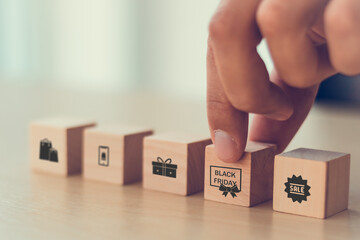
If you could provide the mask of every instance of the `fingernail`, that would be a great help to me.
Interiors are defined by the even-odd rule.
[[[215,133],[215,150],[218,158],[223,161],[227,161],[233,158],[237,153],[238,149],[236,144],[234,140],[230,135],[225,132],[221,130],[215,130],[214,135]]]

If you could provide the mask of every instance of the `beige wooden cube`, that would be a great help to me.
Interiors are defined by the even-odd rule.
[[[106,126],[101,126],[85,130],[84,135],[84,169],[83,174],[84,178],[122,185],[125,184],[141,180],[142,176],[142,164],[143,142],[143,138],[154,133],[151,129],[133,126],[108,125]]]
[[[234,163],[226,163],[217,158],[215,151],[214,145],[207,146],[206,150],[205,165],[205,175],[204,198],[210,200],[231,204],[249,207],[271,199],[273,191],[272,187],[273,179],[273,174],[274,158],[276,151],[276,146],[271,144],[248,142],[244,154],[240,160]]]
[[[65,176],[78,173],[81,173],[82,167],[82,144],[83,138],[82,134],[85,128],[92,127],[96,125],[94,121],[88,121],[65,118],[51,118],[32,122],[30,125],[30,152],[31,164],[33,171],[53,174]]]
[[[162,191],[186,196],[203,190],[204,172],[204,164],[205,146],[211,144],[211,139],[208,137],[170,133],[168,134],[156,135],[144,138],[143,178],[143,188],[148,189]]]
[[[301,148],[278,155],[275,158],[274,185],[274,194],[273,207],[275,211],[283,212],[318,218],[325,218],[347,209],[348,205],[349,186],[350,164],[350,154],[310,149]]]

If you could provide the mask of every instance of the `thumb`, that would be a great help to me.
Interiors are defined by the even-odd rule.
[[[280,86],[283,90],[290,98],[294,108],[292,116],[288,119],[284,121],[279,121],[259,115],[254,116],[250,130],[249,139],[252,141],[275,143],[277,146],[277,150],[280,154],[287,146],[295,135],[306,118],[313,104],[318,90],[319,84],[317,84],[311,87],[302,89],[292,87],[287,85],[278,75],[275,70],[271,76],[271,81]]]
[[[225,162],[235,162],[240,159],[244,151],[246,145],[248,126],[248,113],[243,112],[238,110],[233,107],[227,98],[220,81],[217,70],[212,49],[209,46],[208,50],[207,61],[207,109],[208,119],[212,140],[215,146],[215,151],[219,159]]]

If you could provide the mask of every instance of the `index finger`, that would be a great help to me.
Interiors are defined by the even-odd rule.
[[[221,82],[228,99],[234,107],[241,111],[262,114],[268,117],[280,120],[284,120],[290,117],[292,113],[292,105],[286,94],[276,85],[269,81],[269,76],[264,63],[258,54],[256,48],[262,38],[255,20],[257,8],[261,0],[246,0],[242,1],[234,0],[223,0],[220,5],[210,25],[210,41],[213,47],[216,64]]]
[[[240,111],[234,108],[228,100],[219,79],[216,65],[215,64],[212,48],[209,44],[208,48],[207,59],[207,111],[209,128],[213,142],[215,146],[215,150],[218,158],[226,162],[235,162],[239,160],[242,155],[246,145],[248,129],[248,113]]]

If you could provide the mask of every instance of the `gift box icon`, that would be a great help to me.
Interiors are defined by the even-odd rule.
[[[171,164],[172,160],[169,158],[164,161],[161,157],[158,157],[157,160],[152,162],[153,168],[153,174],[158,175],[169,177],[176,178],[176,173],[177,165],[173,164]]]

